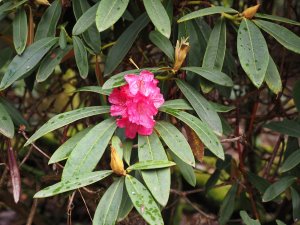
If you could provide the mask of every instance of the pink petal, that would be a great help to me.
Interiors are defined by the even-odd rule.
[[[153,126],[152,128],[148,128],[140,125],[138,129],[138,134],[146,136],[149,135],[151,135],[153,131]]]

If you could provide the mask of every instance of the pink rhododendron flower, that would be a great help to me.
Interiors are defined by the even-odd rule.
[[[125,128],[125,133],[126,137],[133,139],[137,133],[141,135],[149,135],[152,133],[155,122],[154,117],[157,113],[159,108],[164,102],[163,96],[160,92],[160,88],[157,87],[158,81],[151,72],[145,70],[140,72],[140,75],[131,74],[125,75],[125,79],[127,84],[119,88],[114,89],[109,97],[109,101],[112,105],[110,111],[112,116],[120,116],[117,120],[117,126],[121,128]]]

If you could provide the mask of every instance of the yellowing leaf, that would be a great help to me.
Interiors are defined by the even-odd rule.
[[[111,160],[110,165],[111,167],[114,172],[115,173],[119,175],[126,175],[126,173],[124,169],[124,165],[122,160],[118,154],[115,148],[112,145],[111,150]]]
[[[257,4],[257,5],[250,7],[244,10],[242,14],[245,18],[250,19],[252,19],[254,17],[258,10],[260,6],[260,4]]]

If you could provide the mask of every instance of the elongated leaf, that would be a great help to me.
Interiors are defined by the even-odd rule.
[[[15,9],[20,6],[27,2],[29,0],[22,0],[15,2],[12,4],[9,5],[11,6],[5,7],[5,9],[3,10],[8,11]]]
[[[252,82],[256,87],[260,87],[264,80],[265,75],[268,67],[269,61],[269,54],[267,45],[265,40],[262,34],[259,29],[254,23],[247,19],[243,19],[238,31],[237,43],[237,47],[239,59],[242,67]]]
[[[181,132],[179,132],[177,128],[175,126],[168,122],[162,121],[157,121],[155,127],[155,129],[167,145],[172,152],[184,162],[192,166],[195,166],[195,161],[192,150],[189,145],[189,144],[186,139]]]
[[[129,0],[121,0],[123,1],[115,0],[102,0],[99,5],[97,9],[96,16],[96,25],[99,32],[101,32],[105,30],[110,27],[117,22],[120,17],[122,16],[126,9],[129,2]]]
[[[269,88],[276,94],[278,94],[282,89],[282,84],[280,75],[276,65],[271,56],[269,56],[269,62],[265,77],[265,80]]]
[[[89,127],[77,133],[60,146],[53,154],[49,160],[48,164],[52,164],[66,159],[68,158],[72,151],[83,137],[89,132],[92,127]]]
[[[227,223],[231,216],[234,211],[235,203],[235,197],[237,192],[238,186],[237,184],[234,184],[230,189],[226,195],[222,203],[219,213],[220,217],[219,216],[219,221],[220,225],[223,225]]]
[[[169,38],[171,33],[171,24],[167,13],[160,0],[143,0],[146,11],[157,30],[167,38]]]
[[[188,14],[182,17],[178,20],[178,24],[179,23],[196,18],[205,16],[210,15],[224,13],[237,13],[239,12],[231,8],[220,6],[213,6],[215,7],[211,7],[198,10]]]
[[[111,48],[109,52],[106,60],[104,73],[105,75],[110,74],[111,74],[127,54],[133,44],[139,33],[149,22],[149,17],[145,14],[143,14],[137,18],[122,34],[118,39],[116,44]]]
[[[290,155],[288,157],[284,162],[280,169],[281,172],[286,172],[292,169],[297,166],[300,162],[300,149],[296,150]]]
[[[135,208],[146,221],[151,225],[163,225],[164,223],[159,209],[155,201],[147,189],[135,178],[129,175],[127,175],[125,179],[126,188],[129,195]]]
[[[171,170],[168,168],[150,171],[142,171],[142,176],[145,182],[145,183],[155,199],[163,206],[167,204],[169,196],[170,188],[170,171]],[[161,143],[157,135],[153,132],[150,136],[143,136],[139,135],[138,140],[138,153],[139,161],[152,160],[168,160],[168,159]]]
[[[129,214],[133,207],[133,204],[130,198],[126,189],[127,188],[123,188],[122,200],[118,215],[118,221],[120,221],[126,218],[128,214]]]
[[[182,99],[175,99],[173,100],[169,100],[164,102],[164,104],[159,108],[165,108],[181,110],[194,110],[191,106],[186,100]]]
[[[231,78],[222,72],[215,69],[206,68],[202,67],[183,67],[180,69],[193,72],[198,75],[214,83],[225,86],[229,86],[229,87],[233,86],[233,82]]]
[[[51,5],[51,6],[47,8],[47,9],[43,15],[38,25],[35,36],[35,42],[43,38],[48,37],[53,37],[55,36],[57,24],[59,20],[61,14],[62,8],[60,0],[55,0]]]
[[[197,91],[191,86],[185,82],[181,80],[177,79],[176,83],[184,95],[193,107],[198,115],[204,123],[208,124],[216,133],[221,134],[222,134],[222,126],[221,121],[217,113],[216,112],[205,98]]]
[[[269,186],[264,193],[262,198],[263,202],[267,202],[271,201],[281,194],[283,192],[294,183],[297,178],[292,176],[288,176],[281,178],[281,179],[274,183]]]
[[[10,7],[13,5],[13,2],[9,1],[4,2],[1,6],[0,4],[0,22],[9,12]]]
[[[144,160],[146,161],[141,161],[136,163],[132,165],[127,168],[128,171],[135,170],[147,170],[158,169],[170,167],[176,165],[175,163],[167,160]]]
[[[286,48],[290,50],[299,54],[300,54],[300,37],[299,37],[295,34],[286,28],[277,24],[261,20],[254,20],[254,21],[259,27],[272,36],[281,44]]]
[[[281,22],[289,24],[296,25],[300,26],[300,23],[296,21],[288,19],[289,18],[286,18],[274,15],[270,15],[261,13],[256,13],[255,16],[255,18],[258,18],[270,20],[274,21]]]
[[[291,186],[290,190],[291,188],[291,194],[293,210],[293,217],[294,221],[298,221],[300,218],[300,196],[298,192],[293,188]]]
[[[300,111],[300,80],[299,80],[294,84],[293,91],[293,99],[296,107],[299,113]]]
[[[61,49],[65,49],[67,46],[67,33],[64,27],[61,27],[59,39],[59,45]]]
[[[219,158],[224,159],[224,152],[222,146],[220,142],[214,133],[211,129],[211,128],[196,117],[192,115],[182,111],[172,109],[164,108],[162,109],[160,109],[160,110],[169,114],[177,118],[188,125],[191,129],[193,129],[204,144],[209,150]]]
[[[117,153],[121,160],[122,158],[123,160],[123,145],[121,139],[117,136],[113,136],[111,140],[111,146],[115,149]]]
[[[5,107],[1,102],[0,105],[0,133],[9,138],[13,138],[14,134],[14,125],[12,119],[10,115],[7,111]]]
[[[93,170],[101,158],[114,132],[116,128],[116,122],[112,117],[103,121],[91,129],[77,144],[69,156],[62,174],[62,179],[66,179],[75,175],[80,175],[78,174],[89,172]]]
[[[240,211],[240,215],[242,219],[245,224],[246,225],[260,225],[260,222],[257,220],[253,220],[255,219],[250,218],[246,211]]]
[[[216,112],[228,112],[234,109],[236,108],[234,106],[230,106],[224,105],[217,103],[213,102],[209,102],[213,108],[214,108]]]
[[[9,47],[5,47],[7,48],[2,48],[0,51],[1,56],[0,59],[0,68],[2,68],[4,66],[10,61],[14,54],[14,51]]]
[[[81,174],[77,176],[71,177],[67,180],[63,180],[60,182],[46,188],[38,192],[34,195],[34,198],[43,198],[53,196],[62,193],[89,185],[94,183],[103,179],[113,173],[109,170],[103,170],[105,171],[100,171]]]
[[[219,19],[217,23],[215,25],[210,35],[210,37],[208,41],[207,46],[203,60],[202,67],[211,69],[215,69],[220,71],[222,70],[225,57],[226,47],[226,23],[224,19]]]
[[[126,140],[123,144],[123,152],[124,150],[123,157],[124,159],[128,166],[129,165],[130,165],[131,156],[133,144],[132,141]]]
[[[96,4],[84,12],[79,18],[73,28],[72,33],[74,35],[78,35],[82,33],[88,29],[95,21],[94,21],[96,16],[96,12],[99,5],[99,3]]]
[[[10,175],[12,186],[13,195],[15,203],[18,203],[21,195],[21,181],[19,169],[14,151],[11,146],[10,148],[9,146],[7,154],[8,156],[8,163],[10,174]]]
[[[60,63],[63,58],[72,48],[71,46],[68,46],[63,49],[59,48],[57,48],[52,51],[50,51],[42,61],[38,70],[36,77],[37,82],[42,82],[46,80],[53,72],[56,66],[60,64]]]
[[[111,89],[103,89],[102,87],[98,86],[84,86],[86,87],[82,87],[75,90],[75,92],[92,92],[104,95],[110,95],[112,91]]]
[[[21,56],[18,55],[14,57],[14,58],[9,65],[1,81],[0,88],[2,90],[6,88],[12,84],[15,81],[23,77],[23,75],[24,75],[30,71],[39,63],[42,58],[52,47],[58,40],[57,38],[45,38],[38,41],[31,45],[25,50]]]
[[[276,224],[279,225],[287,225],[284,223],[280,220],[276,220]]]
[[[300,137],[300,123],[296,121],[285,119],[282,121],[277,121],[271,122],[265,125],[264,127],[272,130],[276,132],[278,132],[282,134],[288,135],[292,137]]]
[[[93,225],[110,225],[115,224],[119,211],[121,204],[123,192],[124,182],[125,178],[123,177],[118,179],[107,189],[107,190],[101,199],[97,207],[93,220]]]
[[[27,39],[28,33],[27,18],[26,11],[22,8],[21,8],[17,10],[15,17],[13,21],[13,39],[14,45],[16,50],[19,55],[25,50]]]
[[[24,146],[26,146],[33,142],[44,135],[54,130],[64,126],[80,119],[86,118],[86,117],[108,113],[110,109],[110,107],[106,106],[94,106],[90,107],[87,107],[74,110],[67,112],[62,113],[57,115],[52,118],[35,132],[27,141]]]
[[[250,182],[253,186],[254,187],[262,194],[263,194],[270,185],[270,183],[265,179],[257,175],[250,172],[248,172],[247,175]]]
[[[149,38],[153,44],[155,44],[161,51],[165,53],[168,58],[173,62],[174,60],[174,48],[172,45],[172,44],[169,39],[162,35],[160,32],[156,31],[152,31],[149,35]]]
[[[72,37],[73,41],[75,57],[76,63],[79,70],[80,75],[84,80],[87,76],[89,71],[89,67],[87,53],[86,49],[82,41],[79,37],[75,36]]]

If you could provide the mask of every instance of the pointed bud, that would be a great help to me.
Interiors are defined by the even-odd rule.
[[[118,154],[116,150],[112,145],[111,148],[111,160],[110,164],[111,168],[114,172],[115,173],[118,175],[126,175],[126,171],[124,169],[124,165],[122,160]]]
[[[190,48],[188,40],[188,38],[183,38],[179,41],[178,39],[177,42],[175,50],[175,61],[173,69],[176,72],[180,69],[182,65],[186,58],[187,54],[188,53]]]
[[[39,5],[49,5],[51,4],[47,1],[49,0],[35,0],[35,3]]]
[[[248,19],[252,19],[254,17],[258,10],[260,6],[260,4],[257,4],[257,5],[250,7],[244,10],[242,14],[243,16],[244,17]]]

